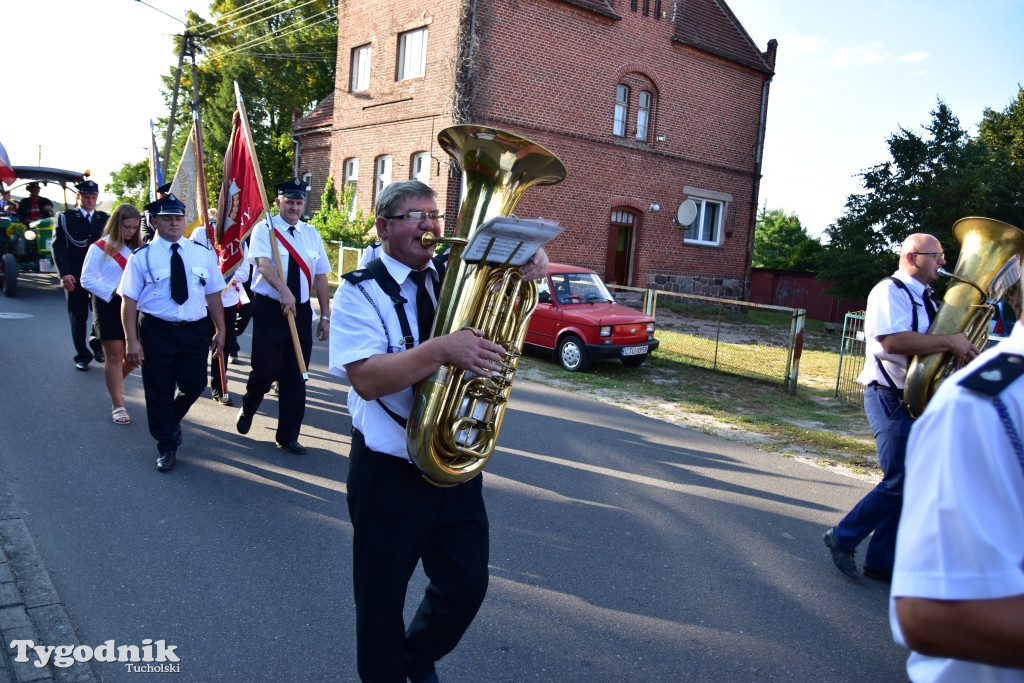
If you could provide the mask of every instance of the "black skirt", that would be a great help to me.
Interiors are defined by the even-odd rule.
[[[125,341],[125,336],[121,316],[122,299],[116,292],[109,303],[94,295],[92,301],[94,319],[98,327],[101,340],[111,340]]]

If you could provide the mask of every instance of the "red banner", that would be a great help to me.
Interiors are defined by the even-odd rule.
[[[0,144],[0,182],[7,185],[11,185],[16,181],[17,176],[13,169],[6,152],[2,144]]]
[[[239,112],[235,111],[232,132],[225,157],[223,183],[218,202],[217,241],[220,245],[220,269],[227,279],[240,264],[242,259],[241,243],[249,236],[253,226],[261,219],[264,206],[259,180],[254,165],[254,157],[246,141],[246,136],[242,130]]]

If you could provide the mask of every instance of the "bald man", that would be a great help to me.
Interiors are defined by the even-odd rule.
[[[913,421],[903,404],[903,391],[909,362],[913,356],[949,351],[959,360],[974,358],[979,352],[963,333],[947,335],[925,334],[940,305],[929,285],[938,278],[938,270],[946,263],[941,243],[932,234],[916,233],[907,237],[902,246],[898,271],[877,284],[869,294],[864,323],[866,362],[857,381],[864,385],[864,409],[874,433],[883,479],[834,527],[825,532],[824,541],[837,568],[851,578],[861,578],[855,560],[855,549],[871,534],[864,562],[863,576],[887,583],[891,581],[895,552],[896,534],[901,513],[906,447]]]

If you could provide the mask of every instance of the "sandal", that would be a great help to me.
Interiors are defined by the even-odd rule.
[[[115,424],[126,425],[130,424],[131,420],[125,407],[120,407],[112,409],[112,419]]]

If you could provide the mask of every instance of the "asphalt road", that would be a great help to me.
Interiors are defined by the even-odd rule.
[[[491,525],[491,585],[481,612],[459,647],[438,666],[442,680],[454,683],[545,681],[904,681],[905,652],[890,640],[886,585],[846,579],[831,564],[820,535],[862,496],[869,484],[530,382],[517,382],[498,451],[483,475]],[[63,298],[52,276],[23,277],[18,298],[0,298],[0,472],[82,645],[139,645],[147,638],[175,646],[181,665],[176,681],[355,681],[354,628],[350,576],[350,527],[344,501],[350,422],[345,405],[347,386],[326,373],[327,345],[315,344],[302,441],[310,450],[304,457],[276,450],[272,442],[277,400],[269,395],[247,438],[234,432],[235,411],[201,398],[186,420],[177,466],[169,474],[155,471],[156,446],[147,431],[140,375],[130,376],[126,389],[132,426],[114,425],[100,367],[76,372]],[[92,673],[101,681],[139,681],[123,663],[92,662]],[[249,365],[229,366],[230,393],[241,391]],[[407,608],[411,616],[425,582],[418,571]]]

